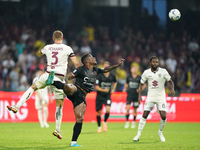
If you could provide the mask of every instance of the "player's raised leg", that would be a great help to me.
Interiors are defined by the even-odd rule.
[[[34,82],[29,89],[24,93],[16,105],[11,106],[7,106],[8,110],[14,112],[12,113],[17,113],[17,112],[22,105],[30,98],[33,93],[33,92],[37,90],[37,88]]]
[[[55,71],[51,71],[49,74],[48,78],[45,82],[46,85],[51,85],[53,82],[54,77],[55,73]]]

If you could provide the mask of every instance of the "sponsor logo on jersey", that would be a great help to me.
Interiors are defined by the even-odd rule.
[[[154,80],[152,83],[152,85],[156,87],[158,84],[158,82]]]

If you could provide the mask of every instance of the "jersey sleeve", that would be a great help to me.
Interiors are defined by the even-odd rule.
[[[100,79],[98,75],[95,82],[95,85],[99,85]]]
[[[79,67],[72,72],[75,76],[75,78],[81,75],[81,68]]]
[[[144,71],[141,77],[140,81],[143,85],[145,83],[147,79],[147,75],[146,71]]]
[[[97,73],[97,75],[103,73],[103,69],[96,67],[95,66]]]
[[[167,82],[168,81],[172,78],[171,77],[166,69],[164,69],[164,78]]]
[[[41,49],[41,53],[44,54],[46,54],[47,48],[47,46],[45,46],[45,47]]]
[[[126,81],[127,85],[129,82],[128,78],[129,79],[127,76]]]
[[[75,55],[73,49],[70,47],[68,47],[69,53],[68,51],[69,57],[74,57]]]

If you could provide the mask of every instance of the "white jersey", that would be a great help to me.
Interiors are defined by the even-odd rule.
[[[41,51],[42,53],[46,55],[47,59],[47,72],[55,71],[55,74],[58,75],[65,76],[67,71],[68,59],[68,57],[70,57],[74,56],[74,52],[73,52],[72,48],[64,44],[59,44],[53,43],[55,44],[50,44],[45,46]]]
[[[144,71],[141,77],[141,81],[140,81],[143,85],[147,80],[148,82],[148,89],[147,100],[145,101],[159,102],[166,101],[165,86],[165,81],[169,81],[171,78],[171,77],[167,71],[166,69],[162,68],[159,67],[157,72],[152,72],[151,69],[148,69]]]

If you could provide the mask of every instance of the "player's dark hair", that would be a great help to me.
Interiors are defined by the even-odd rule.
[[[86,54],[85,54],[81,57],[81,61],[84,66],[86,63],[86,61],[87,57],[91,54],[88,53]]]
[[[155,56],[153,56],[150,58],[150,62],[154,59],[159,59]]]

